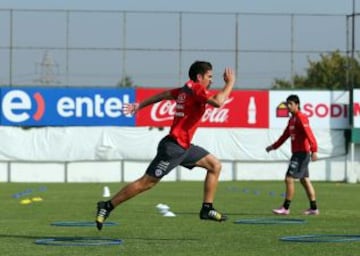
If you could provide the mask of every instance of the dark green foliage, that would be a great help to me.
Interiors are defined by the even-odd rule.
[[[291,79],[294,81],[289,81],[276,78],[273,84],[273,89],[288,89],[292,88],[301,89],[319,89],[342,90],[350,88],[352,84],[354,88],[360,88],[360,70],[359,57],[353,59],[340,53],[340,51],[336,51],[328,54],[321,54],[318,61],[308,60],[308,67],[305,75],[296,75]]]
[[[134,87],[134,84],[130,76],[126,76],[120,80],[117,85],[117,87],[121,87],[123,88],[130,87]]]

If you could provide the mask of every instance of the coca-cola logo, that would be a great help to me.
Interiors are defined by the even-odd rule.
[[[153,121],[158,122],[162,122],[172,120],[175,114],[176,110],[176,102],[168,100],[167,101],[163,101],[153,104],[151,109],[150,116]],[[220,108],[215,108],[208,105],[202,117],[201,122],[219,123],[223,123],[228,122],[230,109],[226,106],[232,102],[234,98],[228,98]]]

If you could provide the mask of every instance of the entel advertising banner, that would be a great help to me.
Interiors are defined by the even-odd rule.
[[[349,127],[349,111],[348,107],[349,101],[349,93],[346,91],[270,91],[270,103],[269,107],[270,115],[270,128],[285,128],[287,124],[289,115],[288,111],[284,103],[289,95],[294,94],[299,95],[301,110],[308,117],[312,128],[337,129],[344,129]]]
[[[218,108],[213,108],[212,106],[208,105],[200,123],[200,127],[229,127],[264,128],[268,128],[269,124],[269,112],[267,107],[269,102],[268,91],[257,91],[233,91],[228,99],[222,107]],[[175,101],[167,100],[152,105],[141,110],[136,116],[136,126],[153,126],[158,127],[170,125],[175,112]],[[164,90],[165,89],[136,89],[136,100],[139,102],[146,98],[151,96]]]
[[[165,89],[120,88],[55,88],[33,87],[4,87],[0,89],[1,101],[0,124],[4,126],[151,126],[158,127],[170,125],[175,111],[175,101],[163,101],[147,107],[138,112],[136,116],[126,116],[122,113],[123,103],[138,102]],[[287,125],[289,114],[284,102],[290,94],[297,94],[300,98],[301,109],[309,118],[312,128],[331,129],[344,129],[349,128],[349,111],[348,107],[349,95],[348,91],[296,91],[236,90],[231,93],[229,98],[221,108],[215,108],[208,106],[200,124],[201,127],[227,127],[250,128],[266,128],[283,129]],[[360,90],[354,90],[354,127],[360,128]]]
[[[133,117],[123,115],[122,108],[124,103],[134,102],[135,98],[135,89],[121,89],[73,88],[14,88],[10,87],[8,88],[1,88],[1,125],[16,126],[99,126],[103,125],[126,126],[134,126],[135,122]]]

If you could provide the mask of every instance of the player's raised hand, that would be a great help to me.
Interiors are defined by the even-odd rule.
[[[139,103],[125,103],[123,106],[123,113],[126,115],[130,114],[131,115],[135,114],[138,111],[139,107]]]
[[[223,78],[225,82],[234,82],[235,80],[235,74],[233,69],[228,67],[226,67],[223,74]]]

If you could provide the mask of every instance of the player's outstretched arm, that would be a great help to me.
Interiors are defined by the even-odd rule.
[[[226,67],[223,76],[225,84],[222,90],[220,91],[216,94],[209,98],[207,103],[215,107],[221,107],[229,96],[232,90],[235,83],[235,74],[232,68]]]
[[[123,113],[126,115],[130,115],[128,114],[132,115],[136,113],[139,109],[139,103],[125,103],[123,106]]]
[[[139,111],[141,109],[145,107],[160,101],[167,99],[172,99],[172,96],[169,90],[168,90],[152,96],[146,99],[139,103],[125,103],[123,107],[123,112],[125,115],[130,114],[132,115]]]

